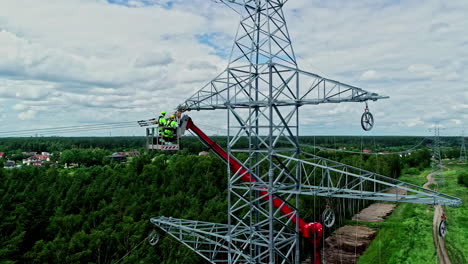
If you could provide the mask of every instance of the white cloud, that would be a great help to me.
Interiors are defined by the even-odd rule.
[[[440,75],[432,65],[422,64],[415,64],[409,66],[408,69],[409,72],[414,74],[418,77],[432,77],[438,75]]]
[[[138,67],[142,67],[142,68],[154,66],[167,65],[173,62],[173,59],[170,54],[153,52],[154,53],[144,54],[140,55],[140,56],[135,62],[135,66]]]
[[[442,31],[446,30],[451,26],[447,23],[441,22],[437,23],[435,23],[431,25],[430,30],[432,32]]]
[[[32,110],[27,110],[27,111],[19,113],[18,116],[19,119],[22,120],[31,120],[35,118],[37,114],[38,113]]]
[[[425,122],[418,118],[414,119],[409,119],[402,122],[401,123],[400,125],[404,126],[409,127],[421,126],[425,124]]]
[[[14,105],[13,109],[17,111],[22,111],[26,109],[27,107],[26,105],[22,104],[17,104],[15,105]]]
[[[160,109],[172,109],[216,75],[227,65],[226,58],[217,56],[230,50],[239,16],[223,5],[204,0],[174,0],[171,8],[163,8],[169,1],[154,1],[154,5],[146,6],[135,0],[128,3],[130,7],[109,4],[101,0],[2,0],[0,6],[0,100],[5,100],[28,121],[40,119],[42,123],[83,122],[112,119],[131,120],[144,118]],[[426,126],[436,118],[461,120],[461,126],[467,122],[468,93],[466,86],[468,79],[468,50],[466,42],[468,3],[464,0],[445,1],[429,0],[423,5],[414,1],[389,2],[384,0],[344,1],[294,0],[287,3],[284,8],[299,65],[303,69],[318,73],[375,92],[388,95],[392,98],[369,104],[376,118],[376,133],[397,133],[401,130]],[[314,113],[301,121],[305,124],[328,124],[324,128],[346,134],[349,127],[358,128],[362,104],[340,104],[303,108],[302,113]],[[214,117],[225,119],[225,114],[197,113],[214,126],[222,125]]]
[[[370,70],[363,72],[360,78],[360,79],[365,81],[370,80],[375,80],[380,79],[380,75],[374,70]]]
[[[454,123],[452,124],[458,125],[462,124],[462,121],[458,119],[451,119],[450,122]]]
[[[6,115],[3,107],[0,107],[0,120],[4,121],[3,120],[5,119]]]

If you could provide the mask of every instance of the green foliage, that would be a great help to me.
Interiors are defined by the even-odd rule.
[[[439,191],[462,199],[462,206],[455,208],[449,207],[445,207],[445,214],[447,218],[448,228],[447,236],[445,238],[445,245],[451,262],[455,264],[461,264],[468,263],[468,238],[468,189],[464,181],[464,185],[458,183],[456,178],[460,179],[460,175],[464,180],[468,172],[468,166],[449,165],[449,170],[445,172],[445,185],[440,187]]]
[[[344,152],[334,152],[318,151],[316,155],[336,161],[356,167],[360,168],[380,174],[394,178],[398,178],[400,176],[403,165],[403,159],[396,155],[367,155],[351,154]],[[426,162],[421,160],[417,160],[417,162]],[[415,166],[419,166],[419,163],[415,163]]]
[[[31,137],[27,138],[0,138],[0,151],[2,152],[17,151],[19,154],[22,151],[53,152],[60,152],[68,149],[77,148],[87,149],[88,148],[96,148],[107,149],[113,151],[131,150],[144,147],[145,141],[144,137],[72,137],[68,138],[64,137]]]
[[[414,168],[415,167],[411,168],[407,168],[402,171],[403,174],[412,175],[417,175],[421,172],[420,171],[418,168]]]
[[[377,236],[371,243],[369,247],[359,259],[359,263],[437,263],[432,234],[432,224],[434,211],[433,206],[404,204],[400,204],[390,217],[383,223],[368,224],[375,228],[379,228]],[[467,167],[451,165],[445,172],[445,186],[429,186],[432,187],[437,187],[439,192],[454,196],[462,199],[462,204],[459,208],[444,207],[448,225],[448,232],[445,238],[445,245],[450,259],[452,263],[462,264],[468,262],[468,249],[466,246],[468,243],[468,216],[468,191],[466,187],[458,183],[457,179],[464,178],[468,171]],[[427,181],[426,177],[430,172],[430,170],[426,170],[417,175],[405,175],[400,178],[401,180],[421,186]]]
[[[42,151],[53,152],[53,160],[60,158],[61,163],[78,163],[82,166],[78,169],[44,168],[24,167],[20,169],[6,170],[0,169],[0,235],[0,263],[114,263],[145,238],[153,227],[148,221],[150,217],[164,216],[225,223],[227,206],[226,165],[215,156],[201,156],[191,155],[207,149],[195,137],[184,137],[181,141],[183,151],[168,153],[143,153],[144,138],[140,137],[122,138],[54,138],[0,139],[0,150],[18,155],[23,151]],[[400,176],[402,169],[414,173],[428,164],[427,152],[422,151],[403,158],[397,155],[355,155],[339,152],[318,152],[321,156],[396,178]],[[122,263],[205,263],[185,246],[164,235],[156,248],[145,243],[122,261]],[[318,221],[326,201],[319,198],[304,197],[298,202],[303,206],[302,216],[309,221]],[[124,164],[113,163],[104,157],[115,151],[139,150],[144,154]],[[396,142],[392,137],[376,144],[381,148],[387,147]],[[360,141],[358,137],[342,137],[350,145]],[[225,137],[216,137],[216,141],[225,145]],[[353,212],[343,207],[343,214],[350,216]],[[247,154],[239,154],[237,158],[245,161]],[[241,138],[240,145],[249,143]],[[323,136],[324,144],[331,142]],[[407,144],[415,144],[410,139]]]
[[[63,151],[61,155],[61,160],[62,164],[66,164],[77,163],[81,165],[87,166],[93,166],[105,164],[107,162],[104,158],[112,153],[106,150],[100,149],[79,149],[73,148],[75,149],[67,150]]]
[[[415,264],[436,263],[437,259],[432,237],[432,226],[433,210],[426,205],[401,204],[385,222],[373,225],[380,228],[376,237],[371,243],[369,247],[359,259],[358,263],[408,263]]]
[[[458,174],[458,183],[464,185],[466,186],[464,187],[468,187],[468,172],[462,172]]]
[[[0,219],[0,262],[25,263],[107,263],[115,262],[145,238],[152,228],[148,218],[161,215],[218,222],[225,222],[226,195],[226,171],[224,163],[212,156],[172,155],[163,155],[154,156],[144,155],[131,161],[128,165],[123,167],[99,166],[69,170],[53,168],[43,169],[28,167],[12,170],[0,170]],[[175,263],[184,259],[188,263],[204,263],[201,259],[168,237],[161,240],[161,246],[152,247],[146,242],[121,263]]]
[[[21,153],[15,153],[9,156],[10,161],[11,160],[18,161],[20,161],[24,159],[28,157],[26,156]]]
[[[358,263],[409,263],[413,264],[437,263],[437,258],[432,236],[433,207],[426,205],[416,205],[404,203],[398,206],[389,218],[383,222],[368,224],[372,227],[379,229],[376,237],[371,243],[364,253],[359,259]],[[429,171],[427,170],[419,174],[405,175],[399,179],[414,184],[421,185],[426,181],[425,177]]]
[[[416,168],[419,170],[421,170],[425,168],[430,166],[431,156],[430,150],[428,149],[420,149],[420,150],[412,152],[409,154],[404,156],[402,161],[405,165],[406,168]],[[415,174],[417,173],[413,173],[411,174]]]

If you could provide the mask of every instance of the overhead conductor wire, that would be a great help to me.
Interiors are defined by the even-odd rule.
[[[54,135],[66,133],[83,132],[100,130],[129,128],[136,127],[136,121],[127,121],[129,122],[107,123],[98,124],[69,126],[57,127],[46,128],[34,129],[18,130],[6,131],[0,131],[0,137],[16,137],[38,135]]]

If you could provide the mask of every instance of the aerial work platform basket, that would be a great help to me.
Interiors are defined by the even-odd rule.
[[[174,128],[164,127],[158,126],[156,119],[151,119],[147,120],[142,120],[138,122],[141,127],[146,127],[146,148],[150,150],[179,150],[180,148],[179,142],[181,136],[185,133],[186,123],[182,120],[178,120],[178,126],[173,134],[173,137],[171,138],[161,136],[159,132],[161,130],[168,129],[172,129]],[[177,116],[180,117],[180,115]]]
[[[165,139],[159,135],[158,131],[158,127],[148,127],[150,128],[146,128],[146,148],[150,150],[178,150],[180,149],[179,144],[179,133],[177,132],[176,135],[171,141]],[[181,129],[177,128],[178,132]]]

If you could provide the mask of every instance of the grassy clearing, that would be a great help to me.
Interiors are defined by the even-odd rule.
[[[384,223],[371,223],[365,224],[371,227],[380,229],[376,237],[358,261],[359,264],[372,263],[437,263],[437,258],[432,235],[432,223],[434,210],[432,206],[408,204],[400,204],[390,217]],[[445,186],[439,187],[438,191],[461,198],[463,202],[462,206],[457,208],[446,207],[446,215],[448,219],[449,229],[445,240],[445,244],[452,263],[457,264],[468,263],[468,213],[468,189],[462,185],[457,183],[457,175],[464,171],[468,171],[468,166],[450,165],[445,172]],[[403,175],[400,180],[422,186],[426,181],[426,177],[431,170],[426,170],[417,175]]]
[[[462,199],[462,205],[457,208],[446,207],[445,210],[447,218],[448,228],[448,232],[445,241],[446,248],[450,259],[453,264],[461,264],[468,263],[468,192],[468,188],[462,185],[457,183],[457,179],[458,175],[464,172],[468,172],[468,165],[449,165],[448,169],[445,173],[445,186],[439,187],[439,191]]]
[[[399,205],[392,214],[385,222],[377,223],[358,223],[379,229],[376,237],[371,243],[368,248],[359,259],[358,263],[362,264],[371,263],[405,263],[418,264],[437,263],[437,258],[432,237],[432,228],[433,210],[432,206],[408,204],[404,203]],[[407,182],[421,186],[426,182],[426,176],[430,171],[426,170],[416,175],[403,175],[400,179]]]

